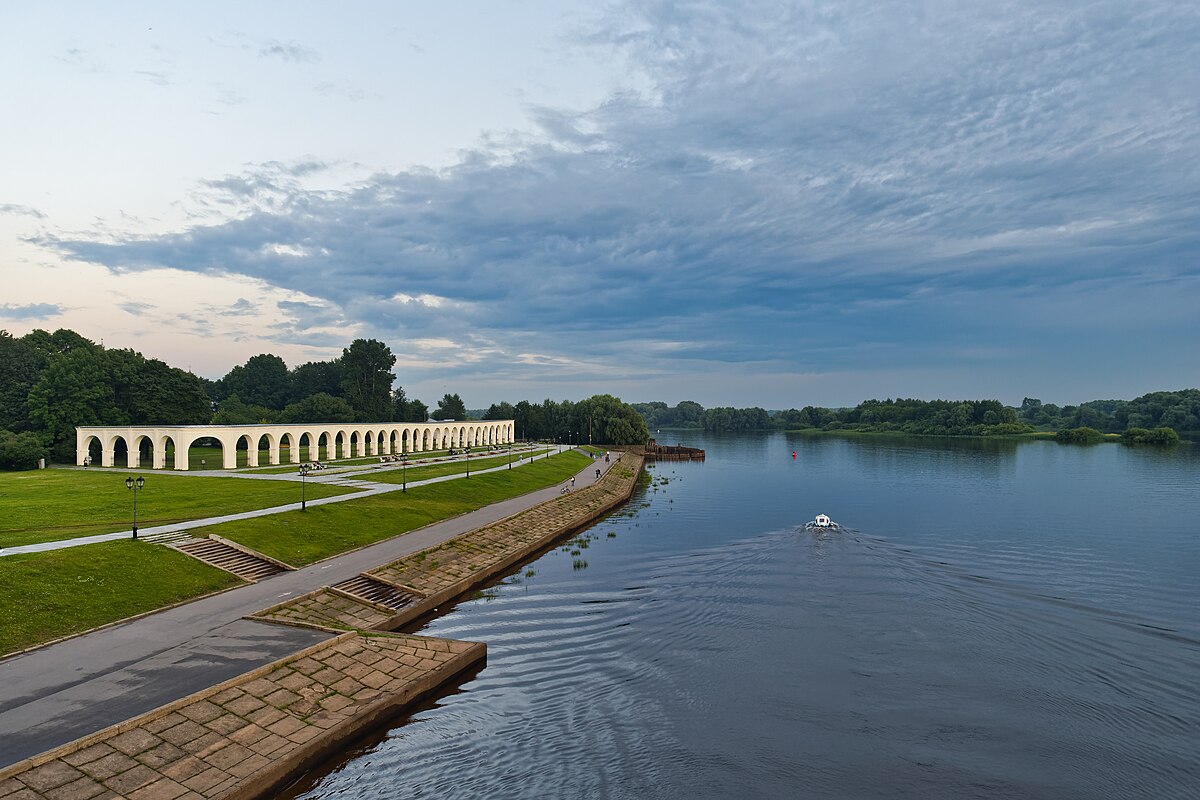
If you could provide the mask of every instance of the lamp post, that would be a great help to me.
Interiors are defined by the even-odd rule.
[[[401,455],[402,471],[402,492],[406,492],[406,471],[408,460],[408,455],[405,453]]]
[[[466,446],[465,451],[466,474],[466,478],[470,478],[470,448]]]
[[[301,510],[306,511],[306,477],[311,468],[308,463],[300,464],[299,471],[302,481],[302,505]]]
[[[136,541],[138,532],[137,517],[137,493],[145,486],[145,477],[139,476],[136,480],[132,477],[127,477],[125,481],[126,488],[133,492],[133,517],[132,538]]]

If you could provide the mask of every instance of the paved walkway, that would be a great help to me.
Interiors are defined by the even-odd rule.
[[[356,489],[354,493],[305,501],[314,506],[343,502],[373,495],[403,490],[403,485],[358,480],[357,476],[378,472],[382,464],[324,473],[310,473],[307,481]],[[299,510],[302,503],[292,503],[267,508],[159,526],[139,526],[139,535],[146,536],[183,531],[236,520],[258,517]],[[0,557],[17,554],[42,552],[128,538],[132,536],[132,529],[110,533],[24,545],[0,548]],[[209,471],[205,472],[182,472],[177,474],[234,477],[280,481],[300,481],[300,476],[293,474],[256,475]],[[463,478],[462,474],[455,474],[407,482],[409,486],[415,487]],[[478,470],[474,474],[482,474],[509,469],[509,464]],[[548,453],[554,455],[572,448],[564,445],[555,445]],[[513,469],[531,463],[530,458],[512,462]],[[394,464],[385,466],[389,471],[402,468]],[[428,465],[422,463],[410,464],[411,467]]]
[[[339,582],[557,497],[561,488],[556,484],[311,566],[64,641],[0,662],[0,767],[10,764],[145,712],[272,661],[331,635],[322,632],[246,620],[245,616],[326,585]],[[576,475],[579,486],[594,484],[596,467],[606,470],[612,466],[601,461],[589,464]]]

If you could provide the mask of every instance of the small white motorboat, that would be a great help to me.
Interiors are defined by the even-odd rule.
[[[840,526],[828,516],[824,514],[818,514],[814,520],[805,525],[805,530],[838,530]]]

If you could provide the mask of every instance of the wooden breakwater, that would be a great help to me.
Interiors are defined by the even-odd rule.
[[[653,437],[643,446],[632,446],[623,448],[630,452],[641,455],[648,461],[705,461],[705,453],[703,449],[688,447],[681,444],[671,445],[659,445]]]

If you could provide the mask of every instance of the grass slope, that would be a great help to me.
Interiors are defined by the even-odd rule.
[[[168,548],[129,540],[123,540],[35,554],[0,557],[0,605],[5,611],[0,629],[0,655],[14,651],[242,583],[238,578]]]
[[[0,548],[130,529],[132,522],[132,493],[124,487],[125,476],[106,471],[52,470],[21,472],[0,472]],[[148,527],[296,502],[300,500],[300,487],[294,483],[226,478],[180,476],[165,473],[146,476],[145,487],[138,492],[138,527]],[[309,483],[306,496],[310,499],[348,493],[352,490]]]
[[[195,530],[192,535],[200,537],[215,533],[295,566],[303,566],[333,555],[394,536],[562,481],[592,462],[592,458],[573,452],[535,461],[519,468],[409,489],[407,493],[397,492],[271,516],[237,521]]]

